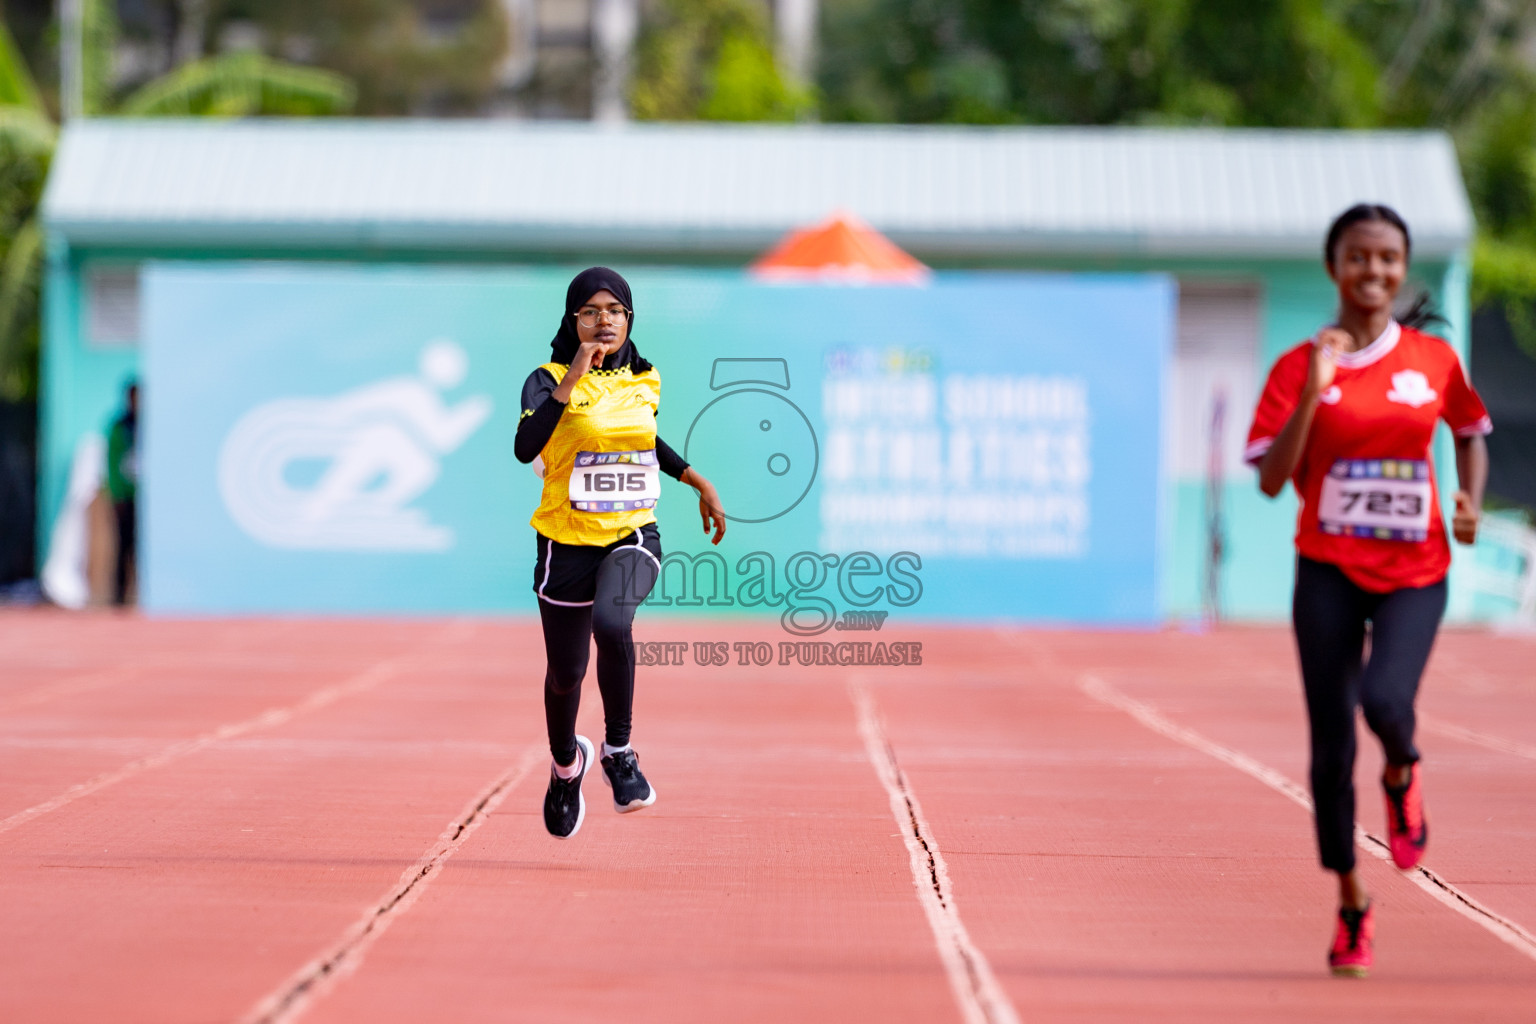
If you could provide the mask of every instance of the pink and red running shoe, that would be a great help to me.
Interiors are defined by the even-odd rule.
[[[1372,946],[1374,929],[1373,908],[1369,905],[1363,910],[1342,906],[1338,913],[1337,932],[1328,958],[1331,971],[1338,976],[1366,977],[1372,964]]]
[[[1411,765],[1410,781],[1405,787],[1397,788],[1383,784],[1386,800],[1389,846],[1393,862],[1399,869],[1408,870],[1416,866],[1422,857],[1427,843],[1427,823],[1424,816],[1419,764]]]

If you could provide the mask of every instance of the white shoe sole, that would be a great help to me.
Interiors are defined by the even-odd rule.
[[[585,801],[580,786],[584,780],[585,774],[592,768],[595,752],[593,745],[586,737],[579,735],[575,738],[583,754],[583,770],[578,780],[578,816],[574,826],[569,834],[562,836],[551,833],[554,838],[564,840],[572,838],[580,831],[585,815]]]
[[[619,813],[628,813],[648,807],[655,803],[657,796],[656,787],[647,780],[650,792],[647,798],[641,801],[635,801],[625,805],[620,805],[615,798],[614,805],[615,811]],[[605,769],[602,773],[604,782],[612,791],[612,784]]]

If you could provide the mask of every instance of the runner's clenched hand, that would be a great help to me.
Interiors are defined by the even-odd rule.
[[[1339,327],[1328,327],[1319,332],[1313,349],[1306,386],[1308,393],[1318,396],[1333,384],[1337,371],[1337,359],[1340,352],[1347,351],[1350,340],[1349,335]]]
[[[1476,506],[1468,492],[1464,490],[1459,490],[1454,494],[1455,508],[1452,521],[1454,538],[1463,545],[1470,545],[1475,542],[1480,519],[1480,511]]]
[[[606,343],[601,341],[581,342],[576,354],[573,358],[569,369],[555,390],[554,397],[563,403],[568,403],[573,388],[585,374],[595,366],[599,367],[609,354],[618,349],[623,344],[622,339]]]

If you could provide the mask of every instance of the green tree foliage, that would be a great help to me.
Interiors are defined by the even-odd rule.
[[[1043,0],[1027,4],[997,0],[844,0],[828,4],[822,82],[824,116],[832,120],[931,122],[1091,124],[1151,122],[1236,125],[1361,126],[1377,123],[1379,60],[1337,17],[1339,4],[1323,0]]]
[[[421,3],[399,0],[210,0],[209,32],[215,33],[232,22],[243,21],[259,27],[268,54],[304,53],[306,63],[336,71],[357,85],[356,112],[377,115],[473,113],[480,110],[496,87],[496,75],[509,41],[509,29],[500,0],[473,0],[471,16],[445,31],[428,22]]]
[[[1501,307],[1518,343],[1536,358],[1536,97],[1514,91],[1488,104],[1463,131],[1460,150],[1468,190],[1479,219],[1480,233],[1473,253],[1472,302],[1476,305]]]
[[[821,82],[825,119],[921,122],[964,121],[1072,124],[1167,123],[1301,127],[1458,126],[1493,96],[1527,87],[1529,60],[1521,50],[1536,21],[1536,5],[1510,0],[1105,0],[827,0]]]
[[[633,115],[643,120],[791,121],[806,116],[815,105],[811,92],[803,86],[786,79],[775,63],[765,9],[753,0],[659,0],[646,13],[638,42],[630,98]]]
[[[826,0],[820,86],[822,117],[828,120],[967,123],[1144,124],[1343,128],[1440,128],[1455,137],[1479,225],[1473,270],[1473,301],[1502,305],[1522,344],[1536,356],[1536,76],[1530,43],[1536,40],[1536,3],[1524,0],[1068,0]]]
[[[344,113],[352,108],[357,92],[350,80],[333,72],[281,63],[254,52],[234,52],[191,62],[143,86],[124,100],[119,113],[132,116],[178,115],[183,116],[318,115]]]
[[[56,128],[43,107],[38,90],[6,27],[0,22],[0,398],[19,400],[36,394],[38,335],[37,301],[42,241],[36,213],[56,140]]]
[[[109,112],[112,103],[114,54],[119,31],[115,0],[82,0],[82,77],[83,111],[86,116],[98,116]]]
[[[37,213],[58,133],[34,79],[4,23],[0,21],[0,397],[15,400],[36,396],[40,281],[43,256],[43,236]],[[308,115],[346,112],[352,104],[356,90],[348,79],[334,72],[292,65],[253,53],[233,53],[190,62],[136,90],[120,107],[113,104],[111,68],[116,46],[117,21],[112,0],[86,0],[82,6],[83,108],[88,115],[123,113],[141,116],[170,115],[240,116],[263,114]]]
[[[1455,134],[1464,177],[1480,229],[1473,249],[1472,298],[1474,305],[1500,307],[1522,347],[1536,358],[1536,74],[1528,44],[1536,35],[1536,5],[1505,0],[1419,0],[1413,4],[1358,5],[1357,30],[1380,35],[1394,50],[1382,78],[1388,124],[1443,127]],[[1382,21],[1382,6],[1409,9],[1394,27]]]
[[[4,24],[0,22],[0,105],[24,108],[39,111],[43,108],[38,90],[14,40]]]
[[[1522,51],[1536,20],[1536,10],[1525,0],[1338,0],[1332,5],[1338,24],[1372,48],[1383,69],[1378,83],[1384,124],[1457,128],[1478,115],[1487,103],[1513,92],[1530,92],[1529,59]]]

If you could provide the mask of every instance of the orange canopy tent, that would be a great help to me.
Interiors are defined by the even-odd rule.
[[[793,231],[749,268],[756,276],[770,281],[854,284],[922,284],[930,277],[929,268],[904,251],[867,224],[848,213],[837,213],[824,222],[813,227]]]

